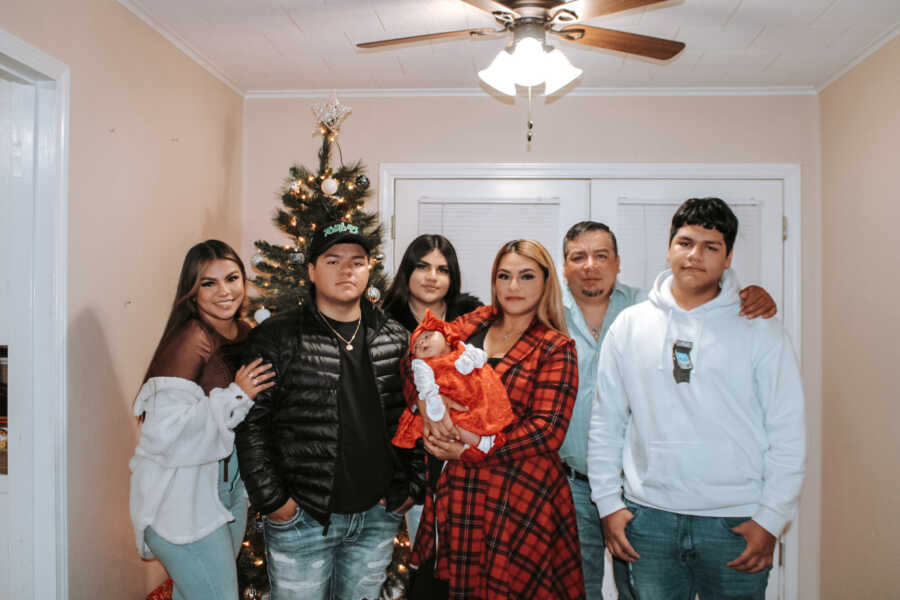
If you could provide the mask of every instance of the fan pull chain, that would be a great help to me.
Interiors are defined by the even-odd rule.
[[[532,89],[530,85],[528,88],[528,118],[526,132],[526,139],[528,143],[531,143],[533,139],[533,134],[534,124],[532,116]]]

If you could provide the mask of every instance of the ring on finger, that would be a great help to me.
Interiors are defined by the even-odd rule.
[[[258,380],[255,378],[252,379],[252,383],[254,386],[258,385]]]

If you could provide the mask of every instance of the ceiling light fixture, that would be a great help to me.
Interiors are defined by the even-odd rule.
[[[569,42],[663,61],[670,60],[684,49],[685,43],[628,32],[585,25],[578,22],[665,2],[669,0],[460,0],[466,4],[491,14],[500,27],[494,30],[482,27],[425,34],[361,43],[356,46],[368,49],[420,41],[477,36],[489,36],[511,32],[514,40],[497,54],[489,66],[478,73],[479,77],[485,84],[506,95],[517,96],[517,86],[527,87],[528,103],[528,118],[525,138],[529,143],[533,141],[534,123],[532,116],[532,89],[543,84],[545,95],[550,95],[569,85],[582,74],[582,70],[574,67],[560,50],[546,44],[546,33],[551,33]]]
[[[582,74],[582,70],[574,67],[560,50],[545,44],[545,28],[540,23],[521,23],[515,30],[514,42],[500,51],[488,67],[478,73],[480,79],[489,86],[504,94],[512,96],[516,96],[516,85],[530,88],[544,84],[544,94],[549,95],[566,86]]]

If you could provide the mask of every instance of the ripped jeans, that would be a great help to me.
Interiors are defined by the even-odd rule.
[[[323,535],[323,526],[299,508],[293,518],[286,522],[274,522],[264,518],[268,573],[272,600],[377,600],[393,553],[393,543],[403,516],[387,511],[382,505],[377,504],[365,512],[346,514],[332,514],[327,535]]]

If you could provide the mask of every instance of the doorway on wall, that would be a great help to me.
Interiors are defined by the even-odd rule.
[[[13,590],[8,587],[13,577],[15,554],[25,549],[14,529],[14,512],[23,487],[28,485],[28,477],[20,467],[27,467],[29,457],[19,454],[27,451],[19,441],[23,439],[22,422],[18,417],[22,410],[23,392],[30,387],[24,353],[29,353],[33,343],[31,332],[12,316],[27,306],[27,294],[31,281],[30,263],[16,251],[25,231],[30,236],[32,224],[34,154],[33,137],[35,110],[35,88],[7,70],[0,69],[0,216],[0,316],[0,370],[1,380],[0,421],[0,583],[0,599],[12,598]]]
[[[462,289],[488,302],[490,265],[499,246],[511,238],[534,238],[546,245],[562,273],[561,241],[566,230],[574,223],[588,219],[606,223],[617,233],[622,266],[619,281],[647,289],[665,265],[669,221],[679,204],[689,197],[719,196],[729,203],[741,221],[733,265],[743,285],[758,284],[766,288],[777,302],[780,315],[800,355],[799,304],[799,244],[787,234],[799,226],[799,169],[789,165],[451,165],[406,164],[381,166],[379,202],[382,222],[390,225],[391,242],[386,251],[386,267],[393,272],[410,240],[421,233],[441,233],[450,239],[457,251],[463,278]],[[770,574],[767,600],[795,598],[797,575],[797,518],[776,547],[775,567]],[[604,599],[617,597],[609,576],[604,583]],[[610,564],[604,572],[613,573]]]
[[[4,358],[0,373],[3,379],[5,439],[0,440],[6,451],[6,473],[0,475],[0,600],[16,598],[67,598],[66,398],[65,373],[67,210],[67,145],[69,68],[0,28],[0,345]]]

